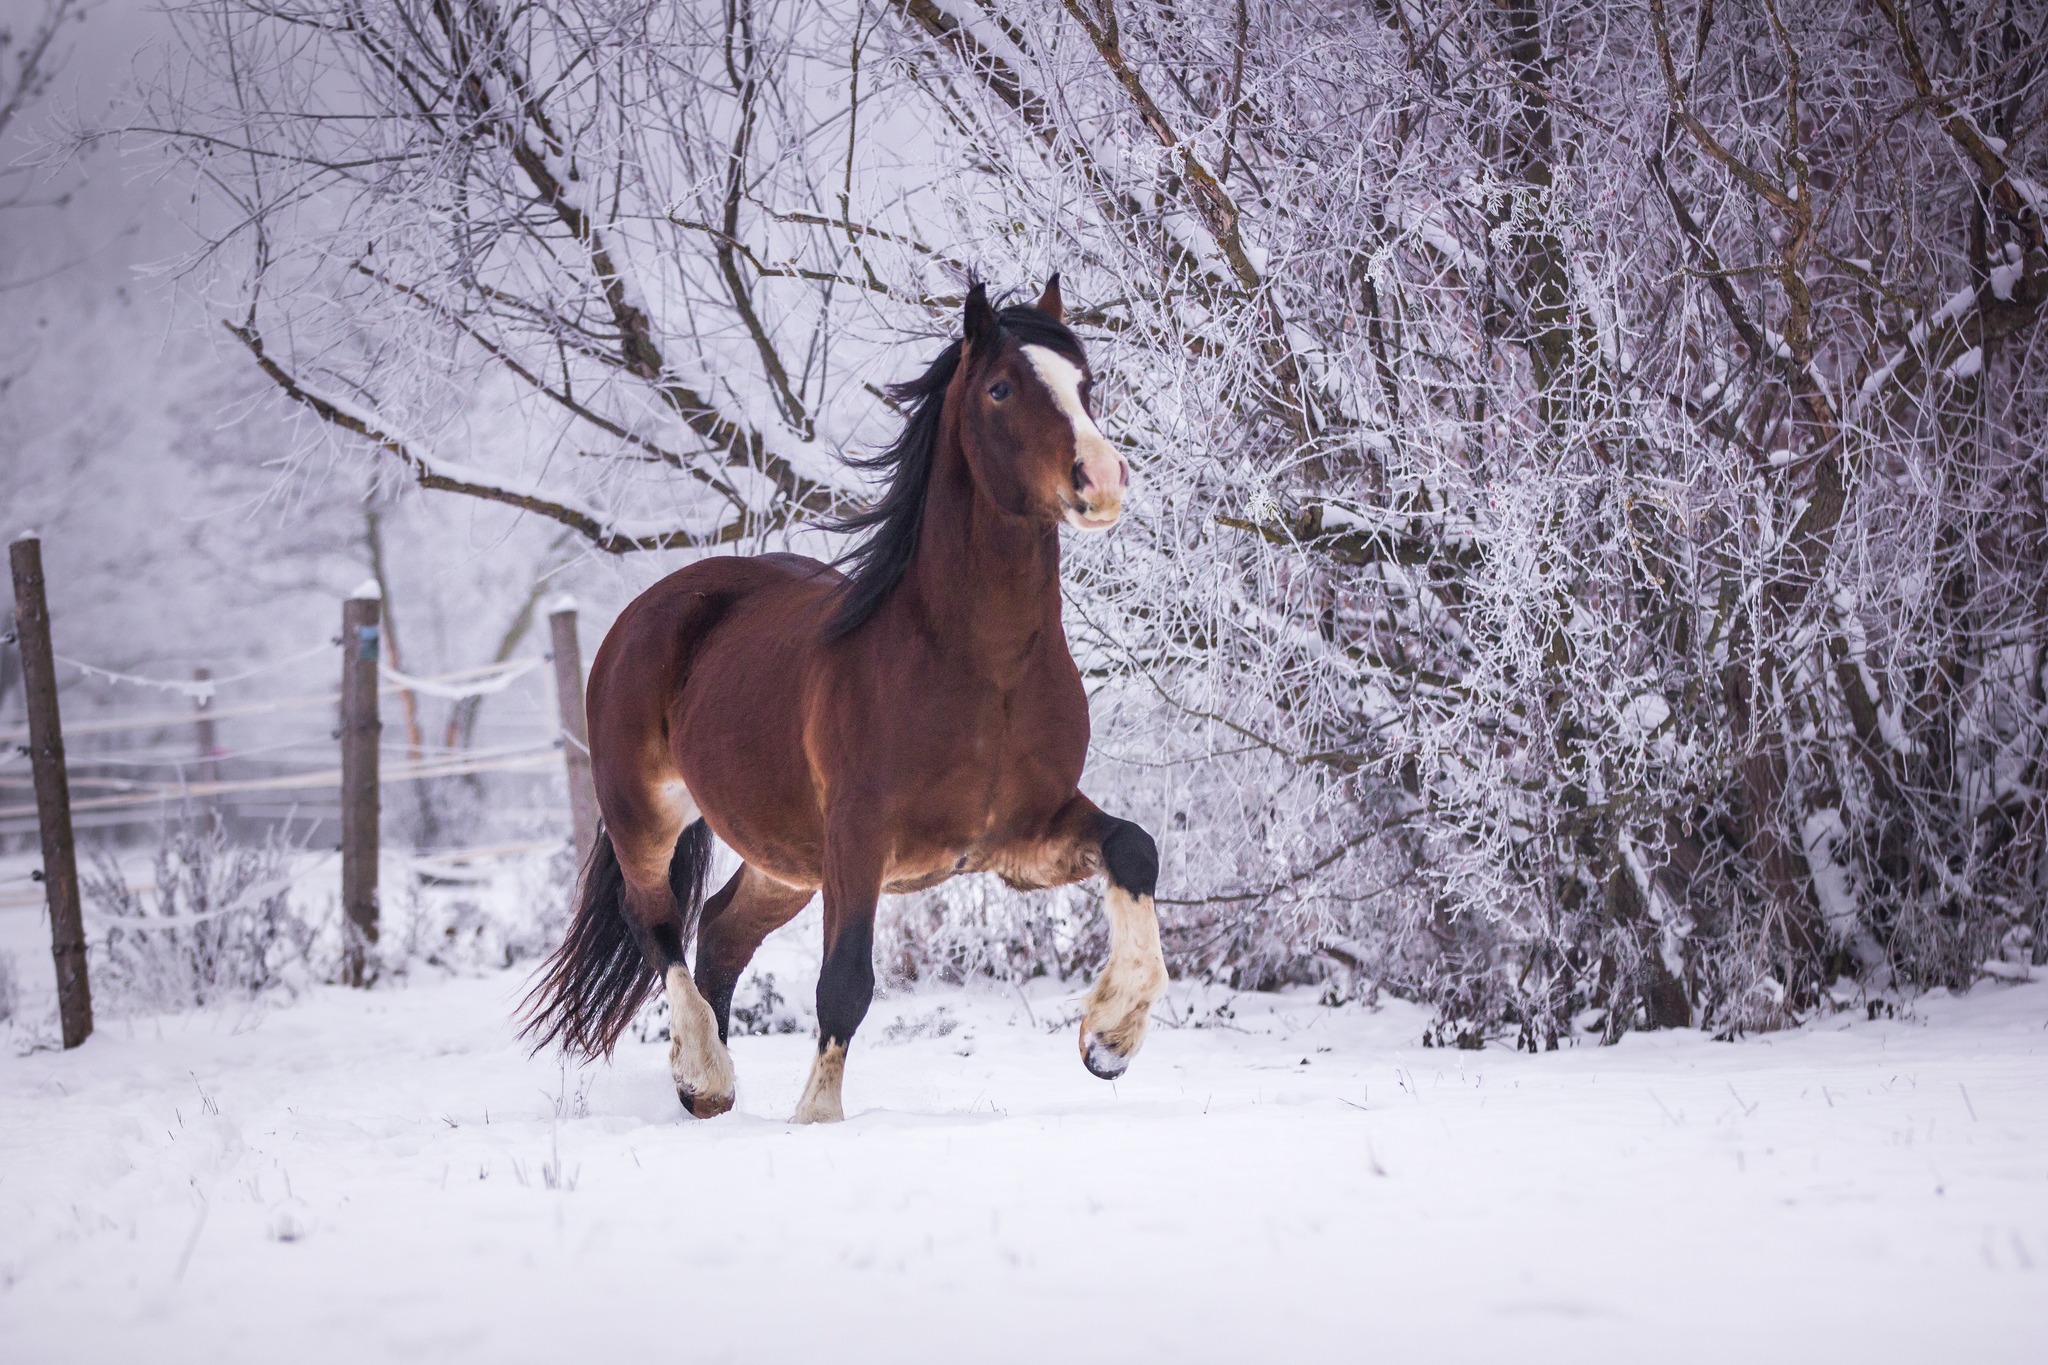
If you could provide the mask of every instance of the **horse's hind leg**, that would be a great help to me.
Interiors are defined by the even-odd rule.
[[[690,927],[684,918],[701,891],[710,849],[709,831],[699,821],[696,805],[678,781],[653,792],[601,792],[601,802],[625,882],[625,912],[644,956],[664,980],[670,1011],[670,1067],[680,1103],[696,1117],[711,1117],[731,1109],[736,1089],[732,1063],[711,1008],[699,992],[683,962]]]
[[[796,916],[812,898],[812,890],[787,886],[744,864],[717,894],[706,901],[697,937],[695,983],[715,1016],[718,1038],[728,1039],[731,1002],[739,978],[766,936]]]

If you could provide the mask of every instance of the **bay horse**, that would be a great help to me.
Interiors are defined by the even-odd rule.
[[[727,1038],[733,989],[759,944],[823,891],[824,949],[817,991],[818,1046],[793,1122],[839,1121],[846,1051],[873,998],[873,925],[880,894],[928,888],[962,873],[992,872],[1017,889],[1050,888],[1105,873],[1112,948],[1086,1003],[1078,1041],[1087,1070],[1109,1080],[1124,1073],[1167,980],[1154,909],[1157,847],[1138,824],[1106,814],[1078,790],[1091,729],[1086,698],[1061,622],[1060,525],[1103,532],[1120,518],[1129,469],[1093,420],[1089,362],[1064,318],[1057,274],[1034,304],[993,308],[979,282],[966,296],[962,332],[916,380],[889,390],[908,417],[892,447],[856,465],[890,475],[882,497],[837,527],[869,534],[836,568],[790,553],[704,559],[662,579],[623,610],[592,661],[587,694],[589,749],[603,826],[584,869],[574,921],[526,1003],[524,1035],[586,1057],[606,1056],[658,982],[669,1000],[671,1071],[681,1105],[698,1118],[726,1112],[736,1096]],[[725,887],[703,899],[712,831],[743,859]],[[695,972],[684,962],[694,932]]]

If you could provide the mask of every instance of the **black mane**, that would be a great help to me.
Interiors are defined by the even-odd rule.
[[[848,533],[872,530],[872,534],[834,562],[848,572],[824,632],[829,641],[851,634],[871,617],[901,579],[916,548],[938,442],[944,395],[960,362],[966,342],[955,339],[917,380],[888,386],[890,400],[909,407],[906,423],[895,443],[873,457],[847,457],[846,464],[862,471],[889,471],[889,487],[869,507],[827,524],[825,529]],[[998,329],[1023,345],[1041,345],[1082,364],[1085,359],[1078,340],[1068,328],[1030,305],[1012,305],[997,312]]]

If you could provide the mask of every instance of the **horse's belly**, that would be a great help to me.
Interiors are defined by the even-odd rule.
[[[950,879],[958,873],[951,866],[937,870],[921,872],[915,875],[895,876],[886,881],[883,890],[885,894],[905,894],[929,889]]]
[[[1022,850],[1035,849],[1043,843],[1060,811],[1075,794],[1072,788],[1046,781],[1028,784],[987,780],[985,775],[972,782],[936,783],[918,813],[901,828],[885,876],[885,890],[892,894],[927,889],[961,873],[990,871],[1009,878]]]

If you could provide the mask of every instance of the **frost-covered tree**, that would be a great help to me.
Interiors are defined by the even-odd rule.
[[[711,5],[640,0],[204,0],[182,11],[190,68],[161,91],[153,125],[230,207],[212,244],[220,314],[274,385],[403,481],[522,508],[606,552],[761,547],[854,493],[833,457],[889,430],[876,385],[922,360],[970,269],[1012,286],[1061,268],[1097,364],[1105,426],[1131,450],[1142,485],[1126,528],[1069,556],[1069,629],[1097,690],[1096,785],[1165,835],[1170,947],[1182,968],[1254,983],[1342,972],[1438,1001],[1446,1041],[1510,1032],[1536,1047],[1581,1024],[1769,1026],[1816,1005],[1837,980],[1965,981],[1990,958],[2040,953],[2048,856],[2044,391],[2036,323],[2047,294],[2042,6],[2027,1],[1586,5],[1510,0],[1476,7],[975,0]],[[907,909],[905,970],[1058,968],[1086,927],[964,890]]]

